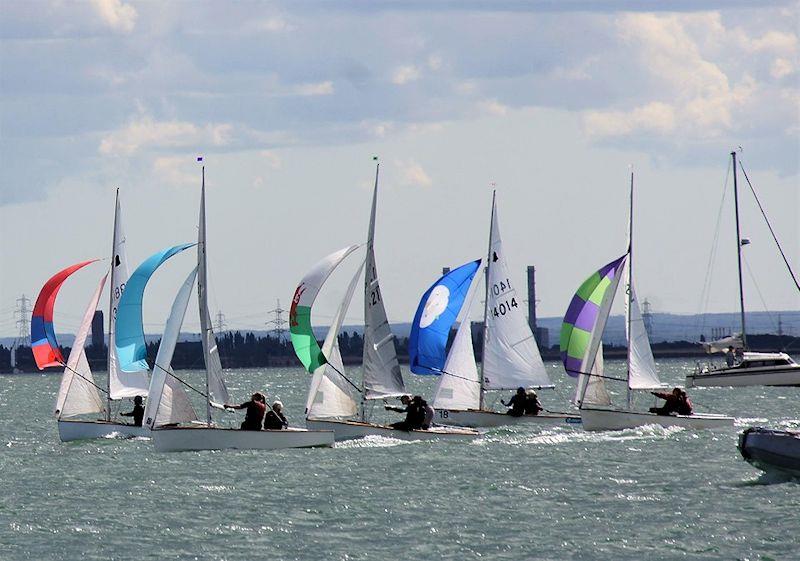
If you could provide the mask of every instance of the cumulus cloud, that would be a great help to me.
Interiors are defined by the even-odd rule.
[[[295,30],[296,26],[290,23],[282,17],[278,16],[273,16],[265,19],[257,20],[252,24],[252,28],[258,31],[271,33],[290,32]]]
[[[395,85],[403,85],[417,80],[422,76],[419,68],[413,65],[402,65],[394,70],[391,80]]]
[[[101,141],[99,147],[99,153],[106,155],[130,155],[149,148],[177,148],[201,145],[223,146],[231,143],[233,128],[231,124],[209,124],[201,127],[190,122],[180,121],[155,121],[148,116],[131,122],[122,128],[106,135]]]
[[[395,160],[394,164],[398,169],[398,175],[400,183],[405,186],[424,187],[430,187],[433,183],[428,174],[419,163],[411,159],[406,160]]]
[[[198,179],[197,169],[194,163],[194,158],[187,156],[164,156],[153,159],[153,171],[158,178],[166,184],[173,186],[196,186]]]
[[[135,26],[138,14],[135,8],[131,5],[122,3],[121,0],[91,0],[92,5],[105,24],[115,30],[127,33],[132,32]]]

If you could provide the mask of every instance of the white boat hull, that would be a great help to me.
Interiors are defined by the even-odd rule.
[[[336,440],[340,441],[361,438],[369,436],[378,436],[406,440],[455,440],[460,441],[471,440],[481,435],[472,428],[435,426],[428,429],[423,429],[408,431],[393,428],[389,426],[348,420],[336,420],[306,419],[306,425],[309,429],[318,430],[334,430]]]
[[[150,437],[150,428],[98,420],[93,421],[79,420],[58,420],[58,428],[60,440],[63,442],[88,439],[107,438],[116,435],[129,438],[136,437]]]
[[[782,368],[745,368],[735,367],[729,368],[723,367],[702,372],[697,372],[686,376],[686,387],[720,387],[769,386],[800,386],[800,365],[795,364],[790,367]]]
[[[446,425],[477,428],[486,428],[510,425],[541,426],[569,426],[582,423],[580,415],[563,413],[541,413],[537,415],[525,415],[518,417],[499,412],[484,410],[460,410],[436,409],[436,416],[437,422]]]
[[[734,418],[728,416],[708,414],[678,415],[659,415],[654,413],[622,410],[585,408],[581,408],[581,415],[583,427],[586,431],[620,430],[649,425],[659,425],[663,427],[670,427],[675,426],[692,429],[708,429],[732,427],[734,423]]]
[[[240,450],[273,450],[293,448],[330,447],[334,445],[334,432],[327,430],[310,430],[295,428],[275,430],[250,431],[231,428],[203,427],[188,427],[173,427],[157,428],[151,431],[155,449],[162,452],[235,449]]]
[[[790,475],[794,477],[800,477],[800,432],[775,430],[760,428],[750,428],[740,434],[738,447],[745,460],[754,466],[766,472],[778,472]]]

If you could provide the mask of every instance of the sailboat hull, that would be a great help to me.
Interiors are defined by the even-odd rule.
[[[436,408],[437,422],[446,425],[477,428],[486,428],[512,425],[535,426],[567,426],[581,423],[581,416],[564,413],[542,413],[538,415],[526,415],[519,417],[512,416],[505,413],[483,410],[462,410],[440,409]]]
[[[306,425],[309,429],[318,430],[331,430],[335,432],[335,440],[340,441],[375,436],[413,441],[422,440],[447,440],[466,441],[479,437],[480,433],[471,428],[434,426],[426,430],[418,430],[406,431],[393,428],[389,426],[348,420],[322,420],[306,419]]]
[[[754,427],[746,430],[740,434],[738,445],[739,450],[745,460],[762,471],[783,473],[796,477],[800,477],[800,433],[795,431],[788,431],[776,430]]]
[[[794,364],[783,368],[777,367],[749,368],[733,367],[729,368],[725,367],[690,374],[686,376],[686,387],[739,387],[760,385],[765,386],[800,386],[800,365]]]
[[[90,439],[107,438],[117,436],[129,438],[138,437],[150,437],[150,428],[98,420],[94,421],[78,420],[58,420],[58,425],[59,437],[62,442]]]
[[[659,425],[663,427],[669,427],[676,426],[691,429],[710,429],[732,427],[734,423],[734,417],[708,414],[694,414],[689,416],[681,415],[658,415],[654,413],[622,410],[587,408],[580,409],[583,428],[588,431],[620,430],[649,425]]]
[[[155,449],[162,452],[234,449],[235,450],[273,450],[294,448],[331,447],[334,443],[334,433],[329,430],[310,430],[295,428],[283,430],[273,430],[251,431],[228,428],[190,427],[171,427],[167,428],[157,428],[151,431]]]

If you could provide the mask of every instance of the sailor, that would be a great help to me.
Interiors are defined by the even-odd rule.
[[[273,404],[271,409],[267,412],[264,418],[264,430],[280,430],[288,427],[288,421],[282,412],[283,406],[282,402],[276,400]]]
[[[134,426],[142,427],[145,410],[146,409],[142,406],[143,398],[137,395],[134,399],[134,407],[132,411],[127,413],[120,413],[121,416],[126,417],[133,417],[134,421]]]
[[[681,415],[693,415],[693,407],[692,403],[687,394],[685,390],[681,390],[681,398],[679,402],[679,406],[677,412]]]
[[[435,416],[435,410],[426,400],[422,399],[421,401],[423,417],[423,421],[421,427],[423,430],[428,430],[432,424]]]
[[[652,413],[655,413],[659,415],[668,415],[679,412],[680,406],[682,389],[675,387],[671,393],[655,392],[650,392],[655,396],[665,400],[665,404],[661,407],[652,407],[648,410]]]
[[[402,413],[406,413],[406,418],[402,421],[397,422],[390,425],[394,429],[409,431],[421,428],[424,420],[424,413],[421,407],[422,396],[416,396],[412,399],[407,395],[402,395],[400,400],[404,407],[385,406],[385,409]]]
[[[729,346],[725,354],[725,361],[727,366],[729,367],[733,367],[735,363],[735,355],[733,346]]]
[[[512,416],[520,417],[525,413],[525,408],[527,397],[527,395],[524,387],[519,387],[516,392],[507,403],[501,400],[502,404],[510,408],[507,413]]]
[[[239,426],[243,430],[261,430],[262,423],[266,410],[266,398],[261,392],[256,392],[251,396],[251,400],[239,405],[225,404],[225,408],[238,409],[246,409],[245,421]]]
[[[524,415],[538,415],[543,409],[536,393],[533,389],[529,389],[526,393],[526,397],[524,411]]]

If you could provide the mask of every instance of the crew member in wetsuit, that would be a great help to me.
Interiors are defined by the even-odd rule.
[[[733,367],[735,364],[735,355],[733,346],[729,346],[725,354],[725,361],[727,367]]]
[[[650,392],[655,396],[665,400],[665,404],[661,407],[652,407],[648,410],[653,413],[657,413],[659,415],[668,415],[679,412],[681,399],[681,389],[676,387],[671,393],[655,392]]]
[[[288,421],[282,412],[283,406],[282,402],[278,401],[274,401],[272,407],[266,414],[264,418],[264,430],[281,430],[288,427]]]
[[[502,404],[510,408],[507,413],[512,416],[518,417],[523,415],[525,412],[525,408],[527,397],[526,392],[524,387],[519,387],[516,392],[507,403],[501,400]]]
[[[681,398],[679,404],[678,410],[678,414],[683,415],[693,415],[693,407],[692,403],[687,394],[684,390],[681,390]]]
[[[266,397],[258,391],[251,396],[251,400],[239,405],[225,404],[225,408],[238,409],[246,409],[245,421],[239,426],[243,430],[253,430],[257,431],[261,430],[262,423],[266,410]]]
[[[408,431],[420,428],[424,420],[424,413],[421,408],[421,396],[414,396],[413,400],[409,396],[405,395],[400,398],[401,402],[405,407],[401,408],[387,405],[384,409],[406,414],[405,420],[390,424],[390,426],[395,429]]]
[[[134,407],[132,411],[127,413],[120,413],[121,416],[126,417],[133,417],[134,421],[134,426],[142,427],[145,409],[142,405],[143,399],[141,396],[135,396],[134,401]]]
[[[526,392],[526,397],[524,411],[524,415],[538,415],[543,409],[538,398],[538,396],[534,390],[531,389]]]
[[[433,422],[435,415],[435,409],[425,400],[421,398],[421,403],[423,418],[421,428],[425,430],[429,429]]]

